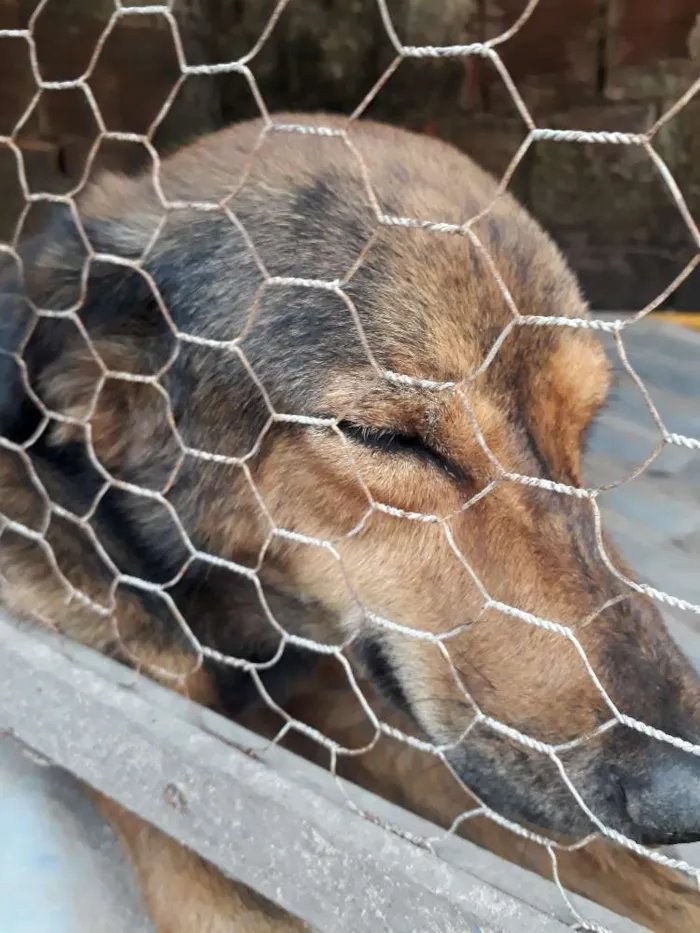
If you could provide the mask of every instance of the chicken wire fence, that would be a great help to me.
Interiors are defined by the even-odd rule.
[[[88,413],[78,418],[48,409],[30,383],[21,352],[15,355],[26,391],[43,414],[42,426],[22,445],[0,437],[0,446],[21,459],[46,508],[43,526],[36,530],[4,513],[0,535],[12,531],[39,545],[65,590],[66,612],[78,601],[103,617],[120,639],[119,628],[112,623],[118,587],[126,585],[158,596],[167,606],[197,658],[197,666],[207,659],[247,672],[265,703],[285,722],[271,743],[276,746],[292,731],[305,735],[328,750],[332,775],[343,755],[357,754],[292,716],[272,698],[260,676],[291,646],[337,659],[374,734],[364,752],[386,735],[434,758],[464,787],[447,754],[457,743],[437,745],[404,733],[382,719],[368,701],[344,646],[329,646],[289,632],[268,607],[258,573],[273,539],[281,539],[326,551],[343,568],[337,540],[321,540],[278,526],[257,490],[251,464],[272,425],[282,423],[333,431],[352,459],[351,447],[336,418],[318,418],[277,411],[246,355],[241,336],[229,341],[208,340],[183,332],[175,324],[148,267],[148,258],[171,212],[186,209],[224,214],[244,239],[262,278],[255,302],[268,290],[280,287],[324,291],[340,299],[351,316],[369,362],[382,380],[457,399],[498,476],[466,504],[467,509],[503,483],[522,484],[586,501],[594,520],[599,559],[628,593],[642,593],[658,603],[692,614],[700,614],[700,606],[627,576],[610,559],[603,540],[600,502],[606,491],[635,479],[670,445],[700,451],[700,438],[674,433],[667,428],[643,379],[637,373],[626,352],[625,333],[657,308],[700,263],[700,231],[677,183],[654,143],[659,132],[700,90],[700,78],[643,133],[605,132],[553,129],[536,124],[498,52],[526,23],[539,2],[530,0],[509,30],[485,42],[443,46],[406,46],[396,32],[386,0],[376,0],[383,27],[395,50],[394,60],[348,118],[345,127],[280,123],[269,113],[251,66],[291,0],[279,1],[253,48],[233,62],[189,65],[171,2],[132,6],[117,0],[84,75],[69,81],[46,81],[42,77],[33,35],[34,23],[48,0],[41,0],[26,29],[0,31],[0,37],[27,43],[37,92],[9,136],[0,137],[0,143],[14,154],[25,203],[13,241],[0,244],[0,249],[22,270],[18,247],[24,222],[33,204],[49,202],[67,206],[87,252],[79,297],[72,307],[58,310],[31,305],[37,323],[43,317],[65,317],[77,328],[101,368]],[[639,147],[657,168],[696,246],[692,258],[665,290],[635,314],[617,320],[579,319],[524,314],[519,310],[488,251],[476,233],[477,224],[493,206],[459,224],[388,214],[381,206],[362,154],[353,139],[353,128],[397,68],[409,58],[486,58],[499,74],[527,130],[498,187],[501,195],[530,147],[539,140],[594,145]],[[347,286],[366,253],[343,278],[327,280],[271,274],[235,209],[236,188],[223,202],[168,200],[160,180],[161,158],[152,141],[183,83],[191,76],[236,73],[245,79],[264,123],[248,167],[269,135],[279,133],[335,137],[358,167],[378,228],[418,228],[436,237],[465,236],[489,268],[513,317],[477,368],[458,382],[423,379],[384,369],[377,361]],[[470,403],[469,385],[487,370],[510,335],[519,328],[591,328],[612,335],[621,365],[639,390],[658,431],[658,442],[648,458],[630,475],[604,486],[580,488],[508,470],[490,449]],[[620,725],[697,756],[700,747],[622,713],[605,690],[572,625],[537,616],[490,594],[453,538],[450,517],[408,511],[375,499],[357,467],[357,481],[368,500],[364,518],[348,535],[357,535],[375,513],[385,513],[403,521],[436,525],[481,596],[482,611],[492,610],[555,634],[574,648],[609,710],[609,719],[594,732],[562,745],[546,744],[483,712],[468,691],[450,653],[450,644],[465,626],[434,635],[382,616],[356,600],[366,620],[375,627],[432,644],[440,653],[473,713],[459,742],[478,724],[552,760],[570,793],[597,831],[567,847],[504,817],[463,787],[475,804],[447,829],[419,841],[433,852],[468,819],[485,818],[544,848],[551,860],[552,876],[574,927],[602,931],[609,927],[589,916],[558,879],[559,853],[584,847],[600,836],[699,882],[700,869],[667,854],[647,848],[604,824],[585,802],[562,761],[562,753]],[[267,404],[268,420],[252,450],[242,457],[229,457],[189,446],[179,432],[168,394],[161,383],[183,342],[226,351],[243,366]],[[168,24],[181,75],[146,134],[108,130],[88,81],[110,32],[122,18],[158,15]],[[173,355],[161,371],[148,377],[110,370],[101,359],[80,316],[90,265],[103,261],[135,271],[146,282],[175,340]],[[152,159],[152,181],[162,206],[162,218],[139,260],[97,252],[85,232],[75,200],[86,181],[103,140],[140,143]],[[249,567],[196,548],[167,496],[185,457],[241,468],[271,529],[254,567]],[[165,488],[155,492],[114,477],[102,464],[92,445],[91,422],[102,390],[110,378],[149,384],[162,396],[181,455]],[[255,587],[268,622],[279,635],[279,650],[273,659],[260,664],[224,655],[198,640],[169,592],[196,560],[246,578]],[[29,186],[19,136],[43,90],[81,89],[100,128],[80,180],[67,195],[33,191]],[[89,522],[101,499],[112,487],[160,503],[175,524],[189,555],[174,579],[158,584],[124,574],[105,551]],[[104,484],[88,513],[78,516],[52,500],[31,464],[31,446],[50,421],[68,423],[84,429],[90,460]],[[46,535],[53,516],[80,527],[108,569],[112,580],[109,602],[99,603],[73,585],[60,568]],[[12,664],[3,678],[10,684],[25,663],[27,671],[41,669],[70,707],[70,670],[54,659],[50,676],[41,650],[36,653],[29,642],[17,643],[12,650]],[[336,779],[349,811],[363,811],[356,790]],[[180,680],[188,675],[151,667],[160,678]],[[84,684],[83,704],[98,695],[78,677],[75,689]],[[374,917],[368,911],[364,925],[352,929],[374,929]],[[91,775],[96,787],[104,786],[104,776]],[[363,857],[381,863],[381,855],[367,852]],[[601,613],[624,594],[598,608]],[[248,325],[254,326],[255,304]],[[71,728],[56,722],[55,730]]]

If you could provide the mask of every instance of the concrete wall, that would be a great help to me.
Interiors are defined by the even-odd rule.
[[[700,7],[697,0],[541,0],[532,17],[502,49],[502,56],[538,125],[643,132],[700,74]],[[655,167],[637,147],[537,142],[518,169],[512,187],[567,251],[595,308],[639,308],[667,285],[693,254],[692,240]],[[268,106],[352,111],[395,55],[373,0],[296,0],[284,12],[252,68]],[[503,83],[488,61],[471,59],[404,61],[369,108],[368,115],[397,122],[451,139],[494,172],[502,172],[526,133]],[[145,132],[179,74],[171,33],[163,16],[125,16],[110,33],[89,81],[109,129]],[[81,90],[45,91],[19,135],[31,184],[34,189],[63,190],[80,174],[97,127]],[[443,44],[484,40],[506,29],[523,9],[526,0],[388,0],[399,38],[407,44]],[[189,62],[229,61],[253,46],[275,6],[274,0],[177,0],[174,7]],[[73,79],[85,70],[114,7],[110,0],[49,0],[33,24],[38,58],[44,80]],[[257,113],[251,93],[240,75],[194,77],[187,80],[157,138],[165,149],[211,126]],[[656,145],[676,177],[692,209],[700,207],[700,98],[696,98],[657,136]],[[26,40],[0,37],[0,133],[10,133],[35,92]],[[0,148],[0,237],[10,236],[22,203],[13,156]],[[139,145],[112,142],[102,145],[97,163],[132,169],[144,159]],[[0,29],[25,29],[37,0],[0,0]],[[700,308],[700,273],[696,273],[668,301],[670,308]],[[38,224],[40,211],[32,211],[28,227]]]

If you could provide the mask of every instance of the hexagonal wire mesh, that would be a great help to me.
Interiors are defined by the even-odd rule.
[[[258,574],[273,539],[325,550],[344,569],[338,541],[319,539],[279,526],[258,491],[250,464],[271,428],[280,422],[332,431],[352,462],[354,452],[337,419],[277,411],[245,352],[242,333],[229,341],[198,337],[179,329],[146,265],[171,212],[183,209],[222,213],[244,240],[261,278],[245,330],[254,325],[257,308],[268,290],[284,287],[328,292],[342,302],[353,321],[363,349],[377,376],[386,381],[457,399],[497,477],[466,504],[467,509],[502,484],[522,484],[586,502],[594,521],[599,559],[626,590],[686,612],[700,615],[700,606],[628,577],[610,560],[602,534],[600,503],[602,494],[641,475],[669,444],[700,451],[700,438],[669,432],[646,385],[626,356],[625,333],[659,306],[700,263],[700,231],[669,168],[654,144],[658,134],[700,90],[700,78],[643,133],[603,132],[553,129],[537,126],[498,52],[525,24],[540,0],[530,0],[509,30],[485,42],[447,46],[406,46],[395,30],[386,0],[376,0],[382,23],[396,54],[393,61],[347,120],[345,127],[279,123],[270,115],[251,67],[290,0],[279,0],[254,46],[242,57],[224,63],[189,65],[171,2],[137,6],[117,1],[84,73],[71,81],[44,81],[34,39],[34,24],[48,0],[41,0],[26,29],[0,31],[0,37],[27,43],[37,93],[11,132],[0,140],[14,154],[25,203],[14,240],[0,247],[22,270],[17,240],[32,204],[51,202],[67,206],[86,251],[80,293],[72,306],[58,310],[33,306],[34,324],[47,317],[65,317],[77,328],[100,370],[88,410],[76,417],[49,409],[31,384],[21,352],[15,355],[28,394],[44,415],[38,430],[22,445],[0,437],[0,446],[21,458],[45,506],[43,524],[35,529],[5,515],[1,531],[20,534],[41,547],[65,590],[67,604],[78,600],[111,622],[117,642],[122,640],[113,615],[118,587],[125,585],[153,594],[167,606],[197,658],[196,668],[206,659],[249,673],[264,701],[285,721],[274,741],[295,730],[328,749],[332,774],[342,756],[367,751],[385,734],[430,755],[463,784],[446,754],[456,743],[437,745],[404,733],[377,716],[346,654],[347,644],[329,645],[289,632],[269,608]],[[494,204],[460,224],[387,214],[381,205],[362,154],[353,137],[353,127],[398,67],[409,58],[486,58],[497,71],[528,131],[498,186],[500,197],[529,148],[538,140],[607,146],[639,146],[659,172],[695,243],[695,254],[665,291],[626,320],[577,319],[521,313],[476,229]],[[344,277],[330,280],[271,274],[248,230],[236,214],[235,197],[254,167],[256,154],[273,133],[320,135],[337,139],[358,167],[377,228],[417,228],[436,237],[466,237],[490,270],[512,315],[478,368],[458,382],[424,379],[385,369],[376,359],[347,285],[366,257],[370,242]],[[470,402],[469,385],[489,368],[509,336],[521,328],[590,328],[612,335],[622,365],[636,385],[658,430],[658,441],[649,456],[632,474],[606,486],[580,488],[512,471],[491,451]],[[235,73],[245,78],[264,124],[239,186],[220,202],[169,200],[161,183],[161,157],[152,141],[187,76]],[[356,465],[356,479],[366,498],[365,516],[346,536],[356,536],[377,512],[403,521],[436,525],[481,597],[482,611],[492,610],[557,635],[574,648],[609,710],[609,718],[593,732],[559,746],[540,741],[485,713],[469,693],[451,655],[450,644],[465,625],[434,635],[378,614],[353,595],[366,620],[378,628],[430,643],[442,656],[472,713],[460,743],[478,724],[550,759],[572,796],[602,837],[699,881],[700,869],[635,842],[602,822],[584,801],[562,760],[562,753],[620,724],[694,755],[700,755],[700,747],[624,714],[608,695],[581,643],[574,625],[543,618],[496,599],[485,587],[454,539],[450,516],[409,511],[375,499]],[[267,420],[250,452],[235,457],[187,445],[179,430],[163,380],[186,342],[234,357],[255,384],[267,407]],[[170,30],[181,74],[147,133],[110,132],[88,82],[111,31],[124,17],[160,16]],[[152,181],[163,210],[161,218],[140,258],[134,259],[97,252],[86,233],[74,199],[87,180],[99,146],[105,140],[140,143],[152,159]],[[80,315],[92,263],[107,262],[135,273],[146,283],[173,336],[172,351],[158,372],[146,375],[110,370],[101,358]],[[270,527],[255,562],[251,567],[196,548],[168,495],[185,458],[239,467]],[[97,456],[92,443],[92,422],[101,393],[110,378],[150,385],[162,399],[180,454],[163,488],[142,489],[111,474]],[[279,649],[273,659],[258,663],[225,655],[198,640],[170,593],[196,560],[244,577],[255,588],[266,617],[279,636]],[[273,699],[260,676],[291,646],[337,659],[374,734],[364,749],[347,749],[293,717]],[[91,109],[99,130],[79,182],[66,195],[31,191],[18,137],[43,91],[80,89]],[[125,575],[109,556],[90,523],[102,497],[114,487],[160,504],[177,529],[187,555],[175,578],[158,583]],[[84,428],[90,460],[104,481],[89,510],[80,516],[50,498],[27,453],[51,420]],[[53,516],[81,527],[113,578],[107,603],[97,602],[70,582],[58,564],[46,535]],[[587,929],[603,929],[579,916],[558,878],[558,852],[587,846],[593,835],[567,846],[507,819],[476,797],[476,806],[456,819],[448,832],[454,832],[467,818],[484,817],[541,846],[550,856],[554,878],[576,921]],[[177,673],[155,666],[151,671],[164,679],[186,680],[192,672]],[[345,575],[346,587],[354,594],[352,581]]]

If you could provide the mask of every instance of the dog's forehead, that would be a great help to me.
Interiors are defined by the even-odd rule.
[[[509,371],[523,380],[566,355],[571,362],[578,356],[597,355],[595,338],[583,327],[579,330],[567,324],[572,318],[585,320],[587,312],[574,278],[550,240],[538,227],[523,218],[517,205],[508,205],[466,234],[444,237],[427,230],[389,228],[378,233],[369,263],[360,268],[346,290],[355,303],[361,334],[378,363],[395,372],[429,380],[457,382],[486,373],[502,381]]]
[[[342,386],[345,399],[359,398],[367,385],[384,388],[371,393],[375,402],[381,393],[388,403],[408,407],[412,404],[396,387],[420,388],[421,383],[471,383],[473,391],[497,397],[500,409],[524,405],[543,379],[554,382],[562,405],[585,395],[592,399],[581,410],[593,409],[601,402],[606,386],[605,364],[594,335],[584,327],[566,326],[572,318],[585,320],[586,310],[574,279],[557,250],[539,228],[523,221],[518,208],[509,206],[469,235],[439,236],[428,230],[388,227],[377,232],[372,247],[342,290],[343,297],[329,290],[295,288],[292,292],[269,294],[249,338],[265,347],[265,357],[274,356],[274,376],[325,391]],[[309,404],[320,404],[316,392],[309,392]],[[400,380],[381,379],[388,372]],[[425,386],[426,399],[434,387]]]
[[[421,380],[460,382],[483,369],[483,385],[512,397],[561,355],[556,348],[570,346],[570,357],[588,354],[587,336],[569,328],[522,325],[521,318],[579,318],[586,314],[574,277],[551,240],[517,203],[464,155],[437,141],[369,126],[353,129],[353,143],[362,156],[364,168],[339,141],[274,133],[257,152],[252,168],[230,203],[231,214],[175,212],[153,252],[155,274],[178,326],[184,331],[220,340],[241,336],[245,358],[282,410],[318,408],[318,390],[341,377],[354,379],[384,370]],[[209,141],[163,164],[168,191],[187,198],[205,177],[228,191],[246,162],[233,144],[242,130]],[[159,214],[145,177],[135,185],[118,179],[107,184],[107,205],[86,200],[83,209],[100,217],[109,208],[111,235],[134,234],[134,222],[118,219],[125,212],[138,219],[144,211]],[[219,368],[223,382],[232,378],[224,360]],[[374,193],[375,204],[368,201],[368,185]],[[136,223],[138,238],[149,239]]]
[[[283,260],[277,250],[275,264],[290,263],[285,273],[306,260],[320,278],[333,278],[341,270],[350,270],[342,280],[347,306],[330,315],[318,315],[318,303],[308,299],[305,316],[314,324],[319,343],[337,341],[342,330],[344,351],[361,360],[416,378],[459,381],[493,360],[496,370],[548,355],[564,340],[582,348],[586,341],[555,333],[552,327],[522,327],[521,318],[585,318],[587,312],[575,279],[553,242],[507,193],[498,194],[493,182],[465,158],[449,151],[449,171],[440,172],[440,157],[431,165],[423,159],[408,160],[397,175],[396,161],[377,155],[372,174],[375,195],[384,217],[380,224],[360,194],[361,182],[351,167],[321,164],[314,176],[294,184],[287,198],[291,209],[278,212],[285,217],[283,234],[294,237],[294,250]]]

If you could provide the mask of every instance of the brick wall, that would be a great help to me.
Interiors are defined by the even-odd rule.
[[[501,49],[503,59],[538,125],[643,132],[700,74],[700,0],[541,0],[530,20]],[[642,306],[669,283],[694,253],[694,244],[655,167],[640,149],[625,147],[538,142],[514,174],[513,189],[553,235],[571,259],[595,308],[633,308]],[[352,110],[394,56],[373,0],[294,0],[252,66],[269,108]],[[526,132],[499,75],[486,60],[473,59],[404,61],[367,113],[452,140],[493,172],[503,172]],[[13,133],[22,114],[32,107],[17,133],[30,190],[66,191],[80,179],[99,130],[85,95],[79,90],[45,90],[37,99],[26,40],[0,37],[0,135]],[[162,15],[124,17],[109,34],[91,71],[90,86],[108,129],[146,132],[180,74],[171,33]],[[526,0],[390,0],[389,5],[399,36],[408,44],[441,44],[485,39],[506,30],[522,11]],[[113,7],[111,0],[48,0],[33,23],[38,63],[46,81],[76,78],[87,69]],[[190,62],[228,60],[253,46],[274,6],[274,0],[175,0],[186,57]],[[251,93],[240,75],[188,78],[156,135],[156,145],[165,150],[206,129],[256,113]],[[695,216],[700,216],[700,94],[658,135],[656,145],[669,164]],[[11,238],[24,205],[14,154],[0,146],[0,238]],[[101,143],[94,165],[133,170],[145,162],[145,150],[136,143]],[[0,29],[26,29],[37,0],[0,0]],[[667,307],[700,309],[700,273],[696,273],[671,295]],[[41,222],[41,211],[33,207],[22,229],[29,232]]]

